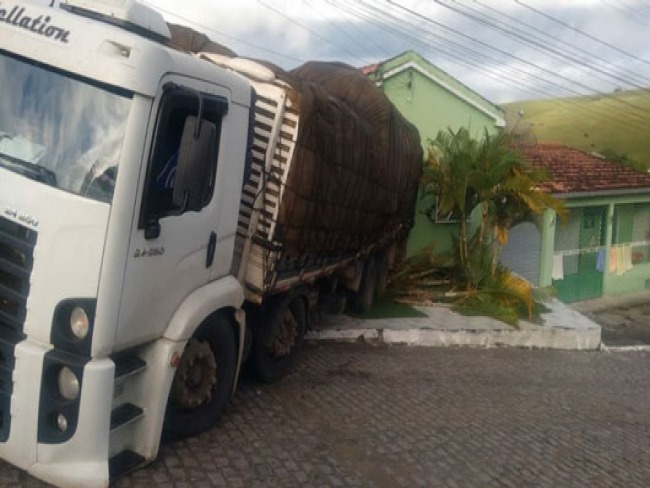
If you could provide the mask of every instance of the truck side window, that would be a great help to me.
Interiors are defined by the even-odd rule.
[[[199,93],[174,85],[165,88],[158,116],[148,171],[145,189],[145,200],[143,204],[138,227],[142,228],[148,223],[170,215],[177,215],[181,213],[181,208],[173,204],[173,191],[180,144],[186,118],[190,116],[197,116],[199,112]],[[214,160],[208,163],[214,165],[209,173],[215,177],[219,151],[218,142],[220,138],[222,120],[228,109],[228,103],[226,99],[201,93],[203,102],[202,113],[202,118],[215,124],[217,128],[217,146],[214,152],[215,156]],[[206,201],[204,206],[210,202]]]

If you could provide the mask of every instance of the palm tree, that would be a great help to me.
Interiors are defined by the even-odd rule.
[[[436,204],[438,213],[444,215],[453,213],[459,217],[459,248],[460,264],[462,268],[466,268],[469,252],[467,231],[467,218],[472,206],[468,198],[469,191],[468,178],[477,156],[478,146],[477,141],[473,140],[466,129],[462,128],[455,132],[450,129],[446,132],[440,131],[434,140],[430,142],[430,147],[423,171],[422,180],[423,195],[433,196],[437,200]]]
[[[473,139],[467,129],[462,128],[457,131],[440,132],[431,143],[422,178],[422,195],[437,197],[438,212],[445,214],[454,212],[459,218],[459,271],[465,290],[456,303],[458,309],[470,314],[489,315],[515,325],[522,308],[530,320],[537,309],[533,295],[546,296],[543,290],[534,291],[531,284],[499,265],[499,258],[502,246],[506,244],[510,227],[531,214],[539,214],[546,208],[553,208],[561,218],[565,218],[566,212],[563,203],[539,189],[539,183],[544,180],[545,175],[528,167],[505,133],[491,135],[486,131],[480,141]],[[470,239],[468,235],[467,217],[477,205],[481,207],[480,229]]]
[[[460,266],[468,280],[467,287],[478,287],[481,273],[471,266],[483,267],[482,259],[487,248],[491,264],[490,268],[492,277],[496,274],[501,247],[507,243],[509,227],[531,213],[539,214],[546,208],[553,208],[561,217],[567,214],[561,201],[538,189],[539,183],[545,179],[545,174],[528,167],[518,151],[512,147],[509,134],[502,132],[492,136],[486,130],[481,141],[474,140],[467,129],[461,128],[457,131],[439,132],[436,138],[431,141],[422,181],[424,195],[435,195],[438,200],[438,210],[443,213],[454,212],[459,216],[459,246]],[[475,202],[481,207],[481,224],[477,235],[468,240],[467,218]],[[469,260],[470,253],[479,260]]]
[[[486,130],[480,143],[477,158],[468,176],[468,187],[476,192],[481,209],[481,223],[477,245],[480,250],[489,241],[492,245],[492,275],[496,272],[501,249],[508,241],[508,233],[511,226],[531,214],[540,214],[547,208],[554,209],[563,219],[566,214],[563,203],[545,192],[538,189],[540,183],[546,179],[546,173],[529,168],[518,150],[512,146],[510,134],[502,132],[492,136]]]

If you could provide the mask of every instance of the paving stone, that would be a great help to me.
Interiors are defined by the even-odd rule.
[[[276,385],[262,385],[244,380],[224,420],[204,435],[185,441],[165,444],[157,461],[117,482],[116,487],[162,486],[172,488],[214,486],[280,487],[326,486],[365,487],[407,486],[494,487],[614,486],[639,487],[650,486],[650,365],[650,352],[577,352],[506,349],[452,349],[322,343],[307,346],[295,372]],[[4,463],[0,463],[0,486],[45,487],[41,482]]]

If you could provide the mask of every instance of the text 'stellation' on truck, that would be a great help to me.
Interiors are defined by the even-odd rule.
[[[222,412],[236,386],[243,362],[263,381],[276,381],[288,371],[301,347],[303,335],[315,310],[367,309],[404,244],[411,222],[422,156],[418,134],[372,84],[353,68],[337,64],[310,63],[287,73],[272,65],[243,59],[178,26],[168,26],[157,12],[132,1],[67,0],[53,7],[3,0],[0,4],[0,372],[0,456],[40,478],[64,486],[104,486],[117,477],[155,458],[161,439],[190,436],[209,428]]]

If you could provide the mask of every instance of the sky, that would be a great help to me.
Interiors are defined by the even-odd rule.
[[[243,56],[269,60],[289,70],[309,60],[341,61],[359,67],[388,59],[407,50],[415,50],[427,59],[485,97],[497,103],[519,100],[610,93],[616,90],[650,87],[650,46],[646,34],[650,28],[650,2],[643,0],[291,0],[146,0],[147,4],[158,9],[167,21],[192,27]]]
[[[646,34],[650,29],[650,1],[646,0],[139,0],[159,11],[168,22],[185,25],[201,32],[245,57],[268,60],[288,70],[310,60],[338,61],[359,67],[383,61],[412,49],[493,103],[502,103],[524,100],[606,94],[621,90],[650,88],[650,45]],[[51,0],[30,0],[48,5]]]

